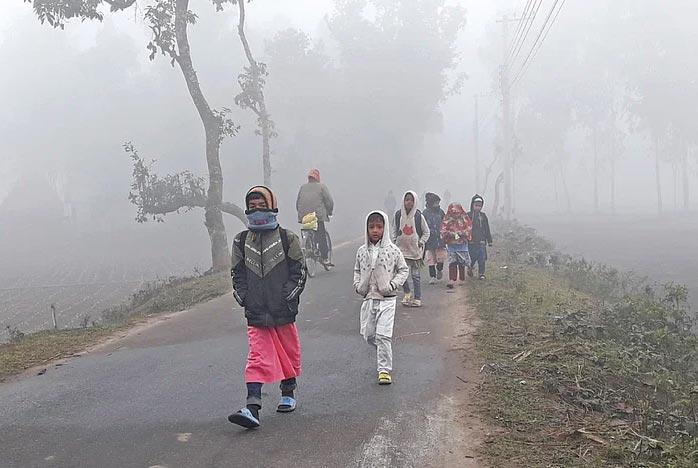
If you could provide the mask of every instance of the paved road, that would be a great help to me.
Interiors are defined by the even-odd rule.
[[[293,414],[278,414],[273,411],[280,392],[275,386],[265,386],[262,428],[247,432],[226,422],[227,415],[244,404],[243,372],[247,348],[243,315],[228,296],[202,305],[59,366],[51,366],[43,376],[31,375],[0,386],[0,465],[4,468],[57,467],[141,468],[298,466],[307,467],[480,467],[475,450],[482,433],[468,401],[478,374],[466,358],[470,339],[463,290],[448,295],[441,287],[427,287],[424,309],[401,309],[397,318],[395,352],[395,385],[381,388],[375,383],[375,353],[358,335],[358,300],[351,294],[350,275],[354,247],[347,247],[336,253],[339,269],[312,279],[304,295],[299,324],[304,355],[304,375],[300,378],[299,409]]]

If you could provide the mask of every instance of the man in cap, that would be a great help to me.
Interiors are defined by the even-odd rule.
[[[320,173],[318,169],[312,169],[308,175],[308,182],[301,187],[298,193],[296,206],[298,214],[298,221],[301,222],[305,216],[315,212],[318,219],[318,228],[315,234],[315,238],[320,252],[322,263],[327,267],[332,266],[329,261],[329,244],[328,246],[325,224],[329,220],[333,213],[334,203],[333,199],[326,185],[321,182],[320,177]]]

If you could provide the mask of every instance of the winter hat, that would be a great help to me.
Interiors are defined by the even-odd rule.
[[[278,212],[277,201],[275,196],[272,190],[265,186],[259,186],[252,187],[247,193],[245,199],[245,203],[246,209],[250,199],[255,198],[261,197],[266,201],[268,208],[267,210],[273,212]],[[250,210],[246,210],[246,212]]]
[[[320,171],[317,169],[313,169],[309,172],[308,177],[314,179],[319,182],[320,182]]]
[[[429,192],[427,192],[425,196],[425,199],[427,206],[432,206],[430,205],[436,204],[441,201],[441,199],[437,194]]]

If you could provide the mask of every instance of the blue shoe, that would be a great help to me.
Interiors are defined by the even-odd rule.
[[[249,409],[244,408],[233,414],[228,417],[229,422],[249,429],[257,428],[261,425],[259,419],[254,416]]]
[[[286,413],[292,412],[296,409],[297,403],[295,399],[291,397],[285,396],[281,398],[281,399],[277,408],[277,412]]]

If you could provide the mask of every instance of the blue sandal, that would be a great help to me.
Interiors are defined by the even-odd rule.
[[[244,408],[229,416],[228,419],[231,423],[250,429],[256,428],[260,426],[260,421],[251,413],[249,409]]]
[[[277,408],[277,412],[286,413],[293,412],[296,408],[297,403],[295,399],[291,397],[285,396],[281,398],[281,399]]]

